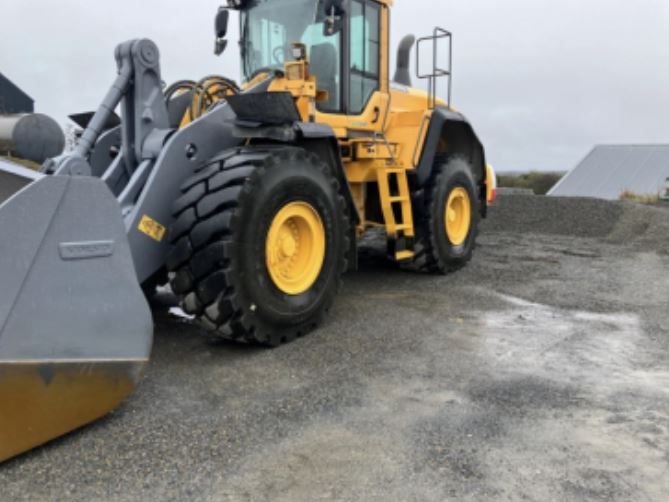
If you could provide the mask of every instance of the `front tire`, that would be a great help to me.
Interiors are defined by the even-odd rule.
[[[175,205],[175,223],[172,230],[173,248],[168,259],[172,289],[183,297],[182,306],[187,313],[195,316],[201,326],[219,338],[276,346],[291,341],[315,328],[331,306],[341,285],[341,277],[347,267],[346,254],[348,247],[348,212],[337,181],[326,164],[302,149],[291,147],[250,147],[227,152],[189,180],[183,187],[183,195]]]

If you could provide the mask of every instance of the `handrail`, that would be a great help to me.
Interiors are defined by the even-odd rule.
[[[448,88],[447,103],[449,107],[452,99],[452,64],[453,54],[452,33],[439,27],[435,27],[433,31],[433,35],[418,39],[416,46],[416,74],[419,79],[428,79],[428,108],[433,109],[436,104],[437,79],[443,77],[448,77]],[[433,47],[432,73],[421,73],[420,58],[420,54],[421,44],[432,41]],[[448,61],[448,69],[439,68],[439,53],[438,49],[439,41],[443,39],[448,39],[448,50],[449,54]]]

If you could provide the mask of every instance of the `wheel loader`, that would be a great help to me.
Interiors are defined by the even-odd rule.
[[[220,75],[163,86],[157,45],[143,38],[120,44],[115,51],[118,74],[97,111],[86,118],[84,130],[73,151],[45,162],[40,173],[18,168],[0,168],[0,461],[6,460],[101,417],[120,404],[136,387],[150,356],[153,332],[152,316],[145,294],[168,280],[184,311],[209,333],[218,338],[273,347],[290,342],[316,328],[335,301],[344,273],[357,267],[357,241],[368,229],[385,232],[388,256],[406,268],[442,274],[463,266],[472,257],[479,224],[495,194],[494,172],[469,121],[450,106],[450,33],[438,28],[422,40],[407,36],[400,42],[394,78],[389,74],[391,0],[232,0],[216,14],[215,53],[224,53],[230,15],[237,12],[240,24],[241,85]],[[412,73],[426,81],[427,92],[412,87]],[[437,98],[438,84],[448,81],[448,98]],[[449,64],[438,64],[444,54]]]

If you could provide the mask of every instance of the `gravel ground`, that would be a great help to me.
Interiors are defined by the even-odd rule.
[[[663,209],[579,199],[562,200],[510,195],[494,210],[483,230],[475,259],[468,268],[444,278],[403,272],[372,250],[366,253],[360,271],[347,277],[346,286],[326,324],[313,335],[276,350],[207,343],[188,322],[158,313],[154,356],[146,378],[133,399],[107,419],[0,467],[0,500],[176,500],[287,501],[600,500],[669,501],[669,212]]]

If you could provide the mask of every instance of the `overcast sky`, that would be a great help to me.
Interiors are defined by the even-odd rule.
[[[569,169],[596,143],[669,143],[669,0],[396,0],[392,18],[392,41],[393,49],[405,33],[426,34],[436,24],[454,32],[454,106],[469,117],[487,149],[489,161],[500,170]],[[184,78],[197,79],[214,72],[239,79],[239,65],[234,42],[220,59],[213,55],[212,19],[221,0],[115,0],[111,3],[87,0],[3,0],[0,15],[0,70],[35,99],[38,111],[52,115],[64,124],[67,113],[94,109],[112,81],[116,70],[112,52],[117,42],[136,37],[151,37],[161,49],[163,77],[167,82]],[[237,40],[237,29],[232,30],[231,40]]]

